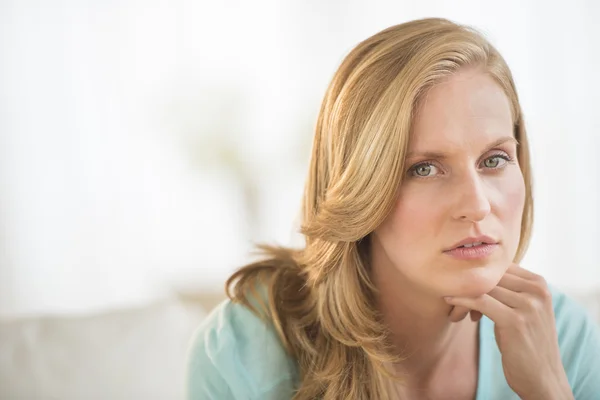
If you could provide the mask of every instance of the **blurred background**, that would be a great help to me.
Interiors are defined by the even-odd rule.
[[[60,334],[53,335],[57,348],[51,360],[64,368],[43,374],[34,361],[22,362],[24,351],[40,351],[32,336],[42,341],[48,319],[72,322],[101,315],[108,330],[117,325],[112,315],[140,310],[180,295],[221,298],[226,276],[250,259],[249,253],[257,241],[290,245],[301,243],[297,233],[300,203],[315,121],[326,86],[345,55],[361,40],[389,26],[421,17],[444,17],[479,28],[503,54],[512,69],[525,113],[533,160],[536,210],[533,240],[522,266],[542,274],[552,283],[576,293],[589,292],[600,286],[600,160],[600,121],[597,110],[600,103],[600,3],[591,0],[553,1],[484,1],[284,0],[224,1],[158,0],[82,1],[0,0],[0,319],[11,326],[0,331],[0,339],[14,346],[0,352],[0,368],[6,365],[7,375],[0,374],[0,386],[26,374],[15,372],[24,367],[41,375],[38,393],[71,393],[77,398],[89,398],[89,375],[77,389],[59,389],[52,379],[73,381],[75,372],[64,372],[75,363],[64,351],[99,327],[78,335],[68,330],[69,345],[58,345]],[[195,308],[184,330],[190,328],[210,306]],[[30,393],[16,390],[4,393],[10,399]],[[157,321],[154,332],[169,324]],[[115,388],[111,399],[125,394]],[[124,345],[125,355],[135,352]]]

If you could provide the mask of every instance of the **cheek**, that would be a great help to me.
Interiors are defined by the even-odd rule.
[[[431,202],[435,197],[428,194],[420,196],[416,193],[410,193],[410,195],[400,197],[393,212],[389,217],[390,231],[394,236],[395,242],[398,247],[405,248],[409,247],[413,249],[420,243],[422,246],[422,237],[431,237],[440,219],[439,213],[440,208]]]
[[[502,200],[500,206],[502,211],[502,215],[505,223],[515,223],[520,227],[525,201],[525,184],[519,169],[519,173],[510,179],[506,180],[502,186],[500,196]]]
[[[525,184],[519,169],[519,173],[504,182],[500,188],[497,206],[497,215],[502,231],[502,235],[506,248],[506,256],[512,260],[516,253],[521,237],[521,225],[525,200]]]

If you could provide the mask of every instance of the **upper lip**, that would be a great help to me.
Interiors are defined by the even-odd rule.
[[[481,236],[473,237],[469,237],[464,239],[459,242],[456,243],[449,248],[444,251],[447,251],[452,250],[457,248],[466,244],[471,244],[477,242],[482,242],[488,244],[497,244],[498,242],[497,240],[489,236],[483,235]]]

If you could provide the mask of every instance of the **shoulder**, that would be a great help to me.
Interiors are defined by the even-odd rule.
[[[589,339],[598,329],[597,321],[593,319],[590,311],[572,296],[552,285],[548,285],[552,295],[553,307],[555,316],[557,332],[559,336],[559,344],[564,345],[570,345],[579,342],[584,339]]]
[[[187,396],[189,400],[202,399],[261,399],[290,398],[295,374],[294,364],[283,347],[271,325],[261,319],[243,305],[226,300],[214,309],[197,329],[192,339],[188,354],[187,377]]]
[[[600,380],[597,379],[600,368],[600,329],[597,321],[593,319],[590,311],[574,298],[554,286],[550,286],[553,302],[559,346],[564,367],[576,398],[591,398],[593,393],[595,397],[600,391]]]

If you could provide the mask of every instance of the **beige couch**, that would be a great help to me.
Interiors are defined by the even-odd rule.
[[[41,399],[64,400],[121,400],[182,399],[184,395],[183,379],[187,346],[191,335],[208,310],[223,298],[219,293],[201,296],[179,296],[142,307],[99,314],[73,317],[42,317],[0,322],[0,400],[30,400]],[[588,308],[596,320],[600,323],[600,290],[593,292],[572,294]]]
[[[70,317],[49,316],[0,322],[0,400],[28,400],[41,399],[64,400],[88,400],[182,399],[184,395],[183,379],[187,344],[194,330],[206,314],[205,307],[211,307],[217,299],[213,296],[208,296],[204,308],[197,299],[174,297],[141,307],[89,315]]]

